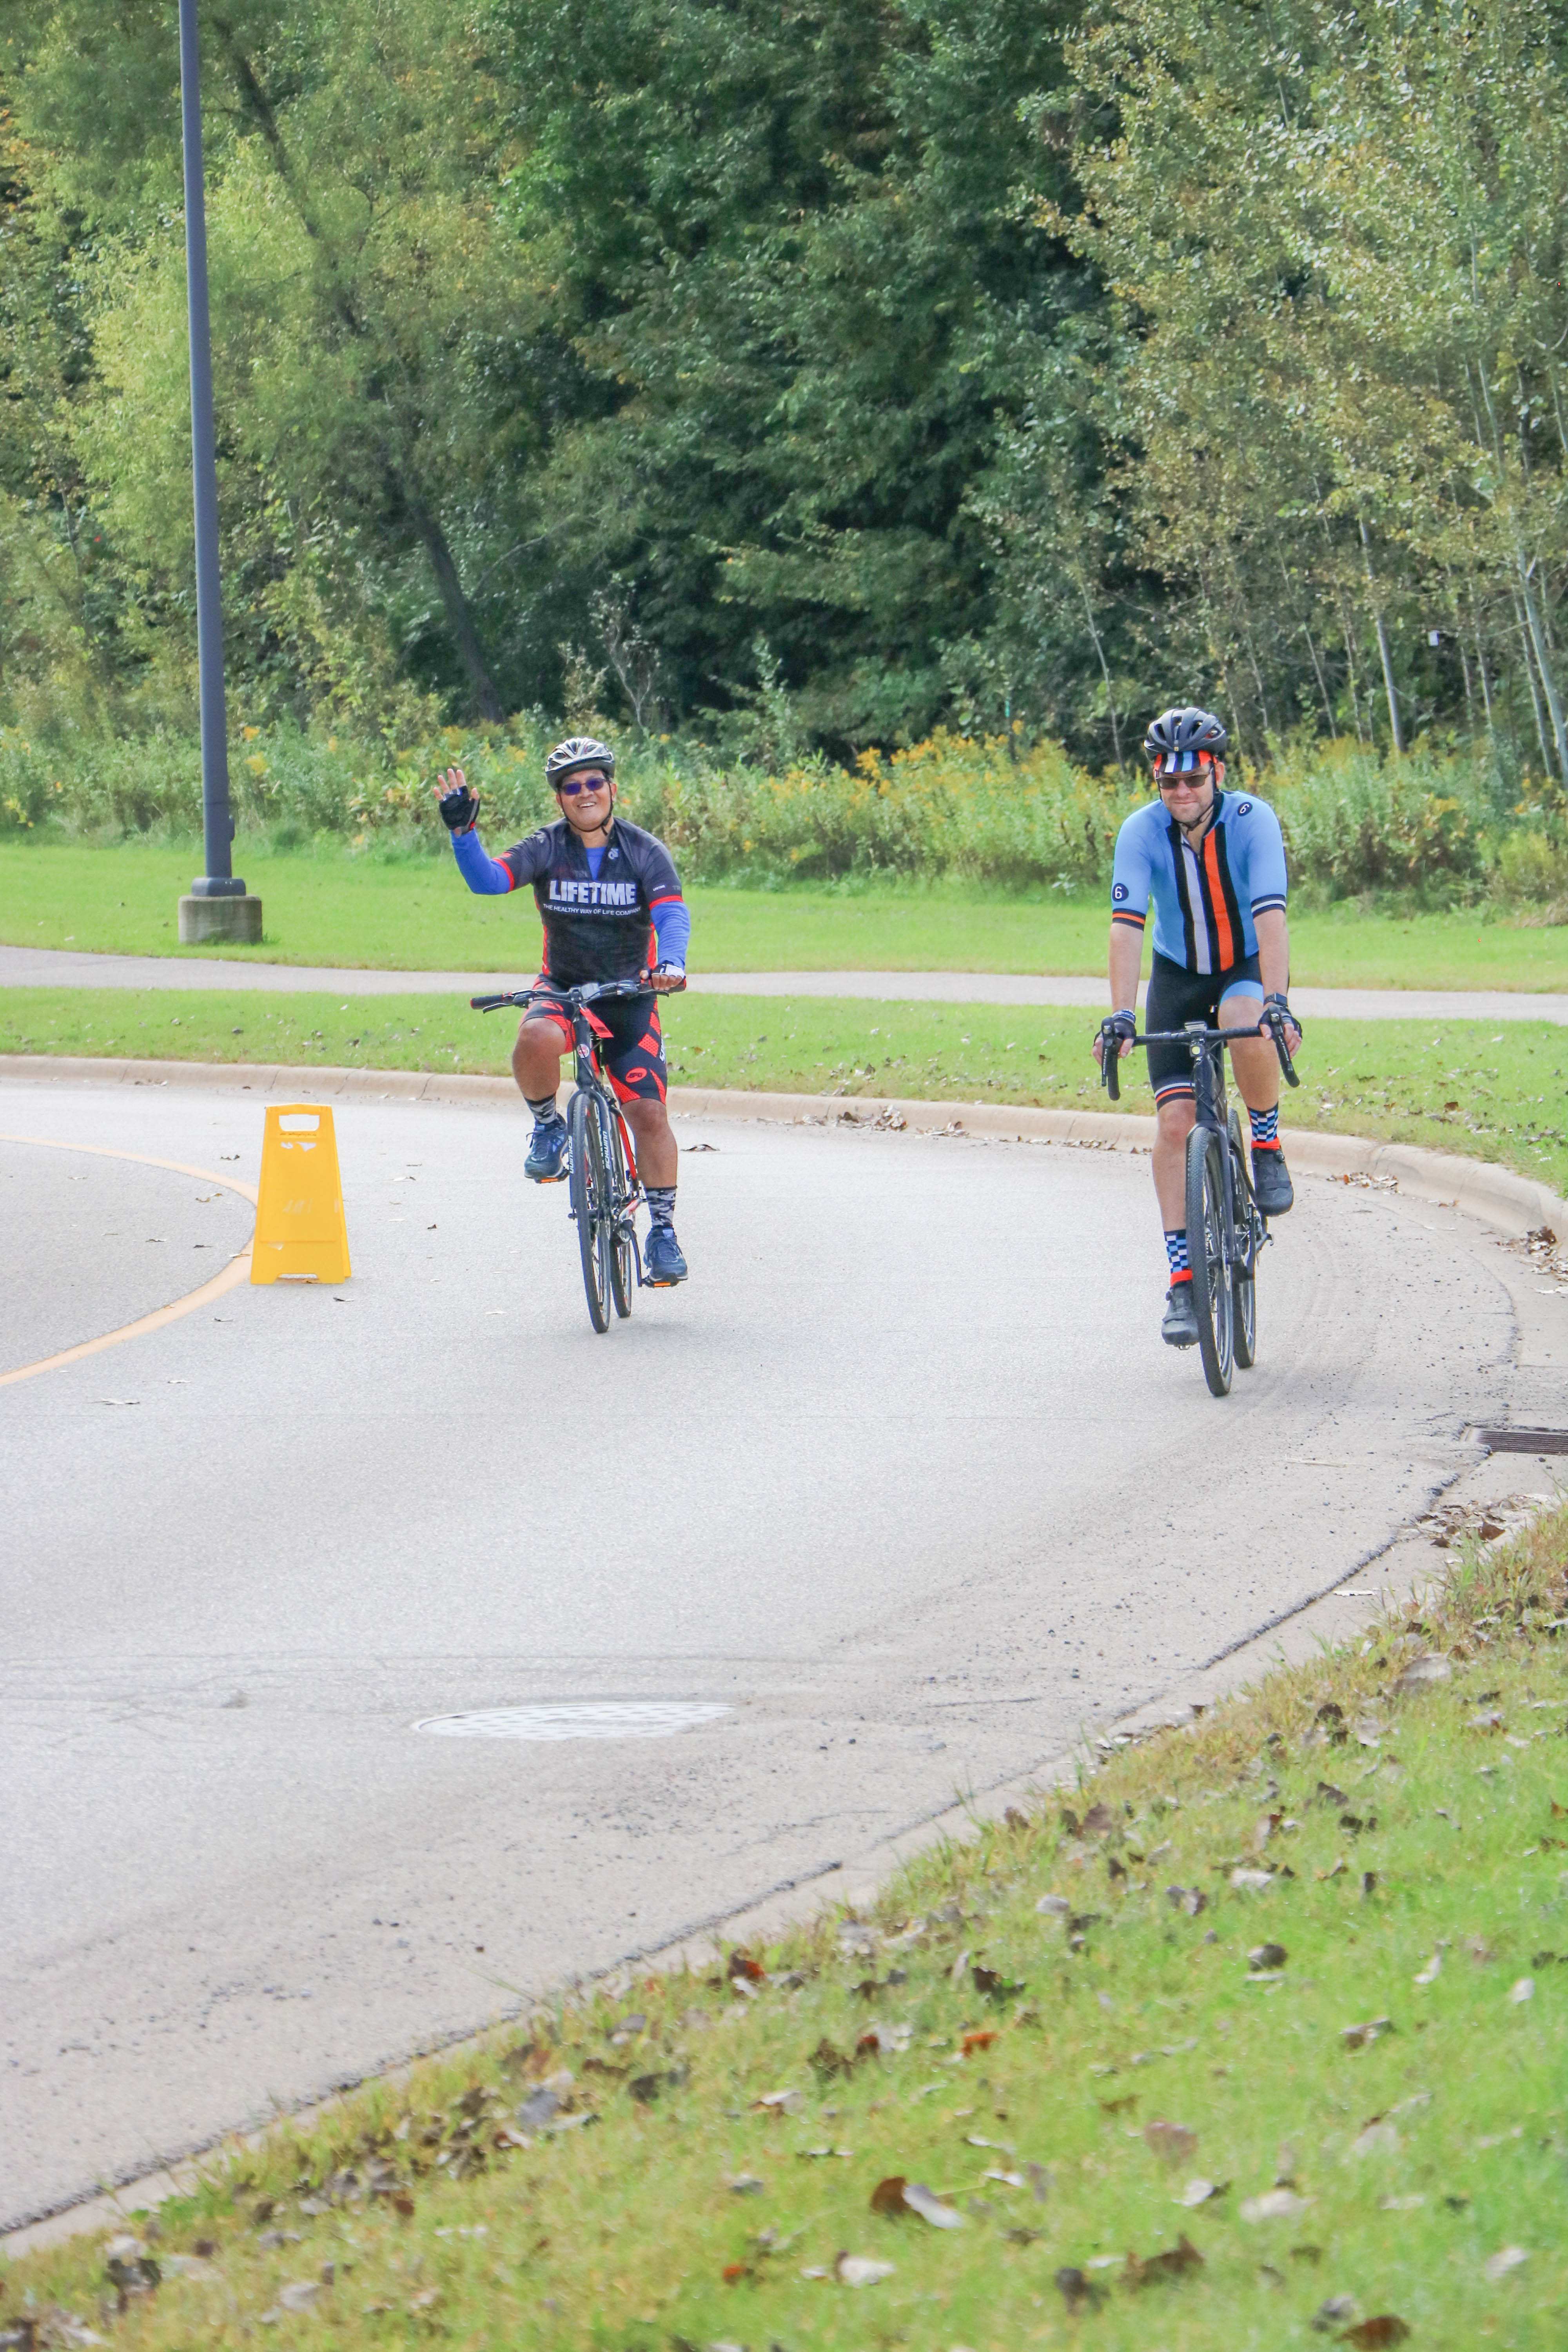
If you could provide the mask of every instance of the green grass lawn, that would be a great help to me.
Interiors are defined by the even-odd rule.
[[[101,2340],[147,2352],[258,2342],[359,2348],[447,2341],[481,2352],[677,2352],[733,2345],[829,2352],[1093,2346],[1097,2352],[1303,2352],[1314,2344],[1548,2352],[1568,2341],[1568,2246],[1562,2223],[1568,2139],[1568,1514],[1462,1570],[1443,1601],[1217,1706],[1202,1722],[1113,1752],[1085,1782],[912,1864],[868,1906],[690,1974],[653,1975],[541,2005],[528,2020],[211,2160],[202,2182],[121,2230],[67,2242],[0,2272],[0,2323],[35,2317],[37,2344]]]
[[[175,902],[195,872],[195,846],[114,846],[0,843],[0,941],[137,954],[184,954],[365,968],[522,971],[537,967],[539,930],[531,896],[502,901],[469,895],[446,856],[385,863],[340,851],[272,856],[248,844],[237,845],[236,867],[264,901],[265,940],[258,949],[180,950],[175,941]],[[715,971],[855,969],[1100,973],[1105,968],[1107,910],[1096,897],[1018,898],[891,882],[865,891],[769,892],[694,887],[693,963]],[[1568,990],[1568,931],[1468,914],[1391,917],[1347,905],[1323,914],[1299,914],[1292,922],[1293,977],[1299,985]]]
[[[675,1085],[1109,1108],[1088,1050],[1094,1021],[1082,1012],[1037,1008],[693,995],[667,1001],[665,1031]],[[1568,1192],[1568,1031],[1546,1024],[1356,1023],[1311,1022],[1300,1062],[1302,1086],[1285,1100],[1283,1124],[1434,1146],[1505,1163]],[[0,1051],[504,1073],[513,1034],[510,1015],[477,1016],[460,997],[27,990],[0,990]],[[1145,1080],[1124,1077],[1123,1109],[1152,1108]]]

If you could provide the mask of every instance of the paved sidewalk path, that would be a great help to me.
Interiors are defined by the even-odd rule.
[[[346,997],[390,994],[474,994],[498,991],[509,983],[505,973],[372,971],[217,960],[140,958],[0,946],[0,987],[210,989],[339,993]],[[1105,983],[1098,976],[857,971],[790,972],[697,973],[693,992],[727,994],[994,1003],[1101,1009],[1105,1003]],[[1568,1026],[1568,993],[1300,988],[1291,1002],[1305,1018],[1454,1020],[1539,1020]],[[516,985],[532,975],[512,974]]]

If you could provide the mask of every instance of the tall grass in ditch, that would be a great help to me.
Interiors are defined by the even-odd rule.
[[[1096,890],[1107,880],[1118,825],[1148,790],[1142,776],[1090,775],[1049,744],[1027,748],[940,733],[905,751],[867,753],[847,769],[815,758],[770,773],[676,738],[618,745],[624,813],[669,839],[691,879],[779,887],[905,877],[1013,889]],[[1268,769],[1231,779],[1265,794],[1281,815],[1296,882],[1326,900],[1387,891],[1441,906],[1493,897],[1546,907],[1558,919],[1568,906],[1568,812],[1561,788],[1517,772],[1501,748],[1447,749],[1425,743],[1398,758],[1349,741],[1279,744]],[[458,763],[483,790],[490,837],[517,837],[553,814],[541,782],[546,727],[526,717],[498,730],[437,729],[405,742],[285,727],[239,731],[230,754],[234,804],[242,829],[267,833],[277,848],[340,841],[366,855],[416,855],[441,841],[429,788],[438,769]],[[49,741],[0,728],[0,831],[59,833],[91,838],[195,834],[200,824],[199,756],[195,741],[174,734]]]

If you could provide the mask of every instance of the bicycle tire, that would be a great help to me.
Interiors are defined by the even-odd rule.
[[[1258,1249],[1257,1216],[1239,1116],[1234,1109],[1230,1112],[1228,1130],[1233,1167],[1237,1212],[1233,1226],[1232,1286],[1234,1303],[1233,1340],[1236,1362],[1240,1369],[1251,1369],[1256,1361],[1256,1275]]]
[[[606,1185],[598,1121],[590,1095],[579,1089],[571,1099],[568,1115],[571,1209],[576,1223],[584,1288],[590,1319],[596,1333],[603,1334],[608,1330],[609,1318],[605,1258],[601,1244],[601,1205],[605,1198]]]
[[[630,1190],[619,1120],[601,1097],[599,1104],[605,1144],[605,1158],[608,1179],[606,1209],[607,1260],[610,1294],[617,1317],[623,1319],[630,1316],[634,1288],[634,1244],[629,1207]]]
[[[1222,1397],[1230,1391],[1234,1364],[1234,1301],[1226,1254],[1223,1139],[1212,1129],[1198,1127],[1188,1137],[1186,1168],[1186,1232],[1200,1351],[1207,1386],[1214,1396]]]

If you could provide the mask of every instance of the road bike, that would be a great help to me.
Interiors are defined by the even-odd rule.
[[[565,991],[532,989],[470,999],[471,1008],[481,1013],[542,1003],[566,1010],[574,1030],[575,1085],[567,1109],[569,1212],[576,1224],[587,1308],[595,1331],[604,1335],[609,1328],[611,1304],[619,1318],[629,1317],[634,1288],[647,1281],[633,1219],[644,1198],[632,1140],[621,1107],[603,1074],[587,1008],[596,1001],[652,993],[647,974],[637,980],[586,984]]]
[[[1135,1048],[1173,1042],[1190,1048],[1196,1097],[1196,1122],[1188,1139],[1185,1172],[1185,1226],[1200,1352],[1208,1389],[1216,1398],[1229,1392],[1235,1365],[1248,1370],[1256,1361],[1256,1275],[1259,1250],[1271,1237],[1256,1199],[1239,1114],[1226,1107],[1223,1056],[1226,1045],[1266,1033],[1272,1037],[1285,1078],[1292,1088],[1300,1085],[1279,1019],[1267,1019],[1261,1025],[1219,1030],[1194,1021],[1177,1031],[1133,1035]],[[1108,1039],[1102,1052],[1101,1082],[1113,1101],[1120,1100],[1119,1055]]]

